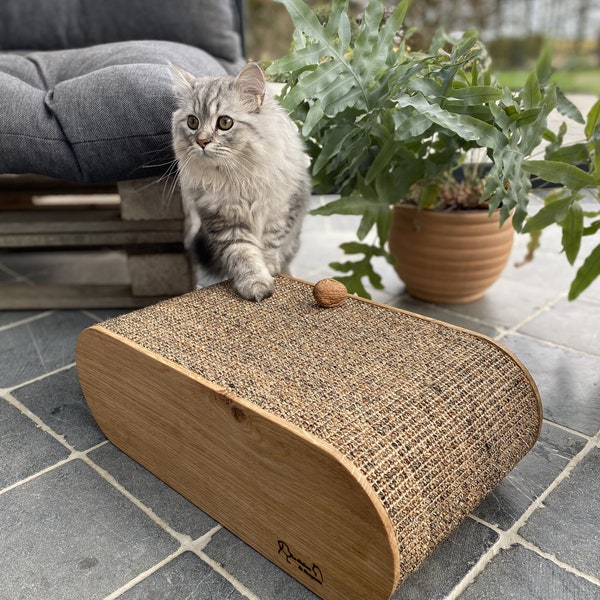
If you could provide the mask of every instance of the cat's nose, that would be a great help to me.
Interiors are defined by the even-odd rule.
[[[211,139],[210,138],[204,139],[198,138],[197,140],[197,144],[203,149],[205,149],[207,145],[211,142]]]

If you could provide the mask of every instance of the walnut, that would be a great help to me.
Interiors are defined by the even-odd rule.
[[[347,288],[342,284],[334,279],[328,278],[318,281],[313,289],[313,296],[320,307],[331,308],[340,306],[343,302],[347,295]]]

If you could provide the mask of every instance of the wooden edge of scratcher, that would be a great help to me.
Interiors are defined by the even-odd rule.
[[[297,427],[130,340],[96,325],[81,332],[76,351],[79,380],[90,410],[108,440],[319,596],[342,600],[350,598],[390,598],[399,580],[398,544],[388,514],[364,476],[335,448]]]

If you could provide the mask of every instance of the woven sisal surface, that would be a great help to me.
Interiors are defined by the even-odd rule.
[[[521,366],[494,343],[471,333],[413,315],[350,298],[338,309],[322,309],[315,304],[310,284],[279,277],[274,296],[258,304],[240,300],[228,283],[207,288],[103,323],[104,328],[125,337],[286,420],[332,445],[351,461],[371,485],[391,518],[399,545],[401,580],[417,567],[430,552],[513,467],[535,443],[541,418],[537,392]]]

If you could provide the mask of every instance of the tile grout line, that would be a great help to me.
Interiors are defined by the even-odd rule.
[[[525,333],[518,331],[507,331],[502,333],[502,338],[506,335],[511,335],[531,340],[533,340],[551,348],[560,349],[584,355],[596,359],[600,358],[600,354],[595,354],[583,349],[577,348],[546,339],[541,338]]]
[[[180,533],[175,530],[152,510],[125,488],[107,471],[95,463],[87,454],[90,450],[85,453],[78,453],[80,458],[93,469],[113,487],[122,494],[149,518],[178,542],[180,546],[176,552],[134,579],[118,590],[119,594],[115,596],[109,596],[104,600],[112,600],[144,579],[185,551],[191,551],[229,582],[239,592],[251,600],[261,600],[219,564],[206,555],[203,550],[210,542],[215,533],[221,530],[222,526],[218,525],[196,540],[185,534]]]
[[[515,542],[529,550],[539,555],[543,558],[548,560],[564,570],[570,573],[588,581],[600,587],[600,579],[592,575],[583,572],[569,564],[561,560],[553,554],[544,551],[518,534],[519,533],[514,533]]]
[[[101,322],[103,320],[97,315],[95,315],[91,309],[83,309],[81,312],[97,323]]]
[[[108,483],[131,502],[157,525],[177,541],[182,546],[188,546],[193,540],[188,535],[179,533],[154,512],[151,508],[147,506],[139,499],[130,492],[112,475],[93,461],[87,454],[90,450],[85,452],[74,452],[74,459],[79,458],[91,468]]]
[[[456,600],[475,580],[483,572],[494,557],[498,555],[501,550],[506,549],[518,544],[534,552],[543,558],[549,560],[560,568],[578,576],[596,585],[600,585],[600,580],[591,575],[583,573],[574,567],[562,561],[553,555],[545,552],[530,542],[521,537],[518,532],[527,522],[533,513],[539,508],[543,507],[545,500],[564,480],[568,478],[577,465],[594,449],[600,447],[600,433],[588,440],[584,448],[569,461],[565,467],[543,492],[537,497],[514,524],[508,530],[504,531],[497,527],[474,515],[469,515],[469,517],[495,531],[499,536],[497,542],[485,553],[479,559],[475,565],[453,589],[445,600]]]
[[[77,452],[71,445],[66,442],[64,435],[60,435],[57,433],[50,427],[37,415],[12,395],[11,391],[7,390],[2,390],[0,393],[5,400],[24,415],[34,422],[39,429],[52,436],[57,441],[62,444],[65,448],[71,452]]]
[[[6,493],[40,477],[78,458],[78,451],[71,451],[71,454],[67,457],[34,473],[31,475],[11,484],[4,488],[0,489],[0,495]],[[107,444],[108,440],[99,443],[84,452],[90,452]]]
[[[103,600],[114,600],[124,593],[143,581],[161,568],[166,565],[179,556],[186,550],[181,544],[180,547],[174,552],[144,571],[139,574],[123,585],[116,590],[105,596]]]
[[[68,370],[76,366],[77,363],[73,362],[66,365],[45,373],[26,381],[10,386],[6,388],[0,388],[0,396],[4,396],[8,394],[12,394],[12,392],[31,384],[36,383],[43,380],[47,378]]]
[[[4,488],[0,489],[0,496],[11,491],[40,477],[72,461],[73,460],[72,456],[68,456],[68,457],[57,462],[27,477],[7,486]]]
[[[51,311],[43,311],[31,316],[0,326],[0,332],[7,331],[15,327],[30,323],[52,315],[55,311],[49,310]]]
[[[152,510],[120,484],[110,473],[95,463],[88,455],[92,451],[109,443],[108,439],[84,451],[78,451],[65,440],[64,436],[59,435],[40,418],[8,392],[2,395],[7,401],[35,423],[41,430],[50,435],[65,447],[70,453],[68,457],[0,490],[0,495],[8,492],[75,460],[82,460],[110,485],[124,496],[158,526],[179,543],[179,549],[111,594],[105,600],[111,600],[132,587],[187,550],[194,552],[197,556],[228,581],[238,591],[251,600],[261,600],[220,565],[214,561],[203,552],[215,533],[223,527],[218,525],[195,541],[188,536],[177,532]]]
[[[102,322],[106,319],[94,313],[94,309],[82,309],[81,312],[95,322],[95,324],[98,324]],[[134,308],[127,308],[122,310],[126,311],[130,311],[137,310]],[[118,312],[121,309],[110,309]]]
[[[202,536],[194,541],[191,549],[194,554],[230,583],[237,591],[251,600],[260,600],[256,595],[234,576],[229,573],[222,565],[204,553],[204,549],[210,544],[214,535],[223,529],[223,526],[218,525]]]
[[[553,298],[540,307],[534,310],[528,315],[511,327],[507,328],[502,328],[498,335],[494,338],[498,341],[509,335],[516,333],[525,325],[542,314],[548,311],[561,300],[565,298],[568,292],[560,292]]]
[[[222,529],[222,525],[217,525],[199,538],[193,541],[183,542],[177,550],[145,571],[141,573],[107,596],[102,600],[116,600],[124,593],[137,585],[184,553],[191,552],[232,585],[235,590],[250,600],[259,600],[261,599],[236,578],[227,571],[218,563],[205,554],[203,551],[210,542],[215,534]]]
[[[512,528],[505,531],[496,525],[492,524],[481,518],[473,514],[469,514],[469,518],[478,523],[494,531],[500,537],[489,550],[492,550],[494,546],[498,546],[490,559],[496,556],[500,550],[509,548],[515,545],[520,545],[527,549],[552,562],[560,568],[570,573],[587,580],[600,587],[600,580],[594,576],[586,573],[561,560],[554,555],[544,551],[534,544],[521,536],[517,532],[509,533]],[[489,559],[480,571],[481,573],[489,563]],[[485,553],[480,559],[484,559]],[[466,590],[462,589],[461,593]]]
[[[486,335],[497,342],[502,342],[503,338],[512,335],[536,341],[552,348],[557,348],[572,352],[576,352],[583,355],[598,359],[600,355],[592,353],[586,350],[577,348],[524,333],[519,331],[519,329],[540,315],[549,310],[558,302],[567,296],[567,292],[560,292],[558,295],[539,308],[533,311],[514,325],[506,327],[485,319],[475,317],[450,309],[438,304],[433,305],[442,313],[450,317],[459,317],[468,321],[475,325],[482,325],[497,330],[497,334],[493,336]],[[408,308],[401,309],[417,314],[422,314]],[[441,320],[440,317],[434,317],[434,320]],[[463,326],[469,328],[467,324]]]
[[[229,582],[237,591],[250,600],[260,600],[260,598],[227,571],[222,565],[211,558],[202,551],[199,550],[194,553],[215,571]]]
[[[541,314],[549,310],[558,302],[566,296],[568,292],[558,292],[556,296],[547,301],[544,305],[535,309],[515,324],[507,327],[489,320],[462,313],[458,310],[453,309],[441,304],[433,304],[441,313],[451,317],[459,317],[473,323],[473,325],[483,325],[489,327],[498,331],[497,335],[493,336],[494,340],[499,341],[508,335],[517,333],[520,328]],[[563,347],[548,341],[539,339],[542,341],[558,347]],[[408,312],[416,312],[407,307]]]
[[[556,422],[550,420],[546,418],[543,418],[543,423],[557,428],[568,434],[576,436],[586,440],[586,442],[593,440],[596,436],[596,434],[587,434],[576,430],[569,427]]]
[[[127,490],[109,473],[93,461],[87,454],[99,447],[106,444],[108,440],[94,446],[84,451],[79,451],[66,441],[65,437],[57,433],[39,417],[9,393],[3,395],[7,401],[35,423],[38,428],[51,436],[65,447],[71,453],[68,457],[43,470],[0,491],[3,493],[52,470],[66,463],[79,459],[84,462],[113,487],[126,497],[164,530],[181,544],[192,540],[188,537],[178,533],[159,517],[148,507]]]

